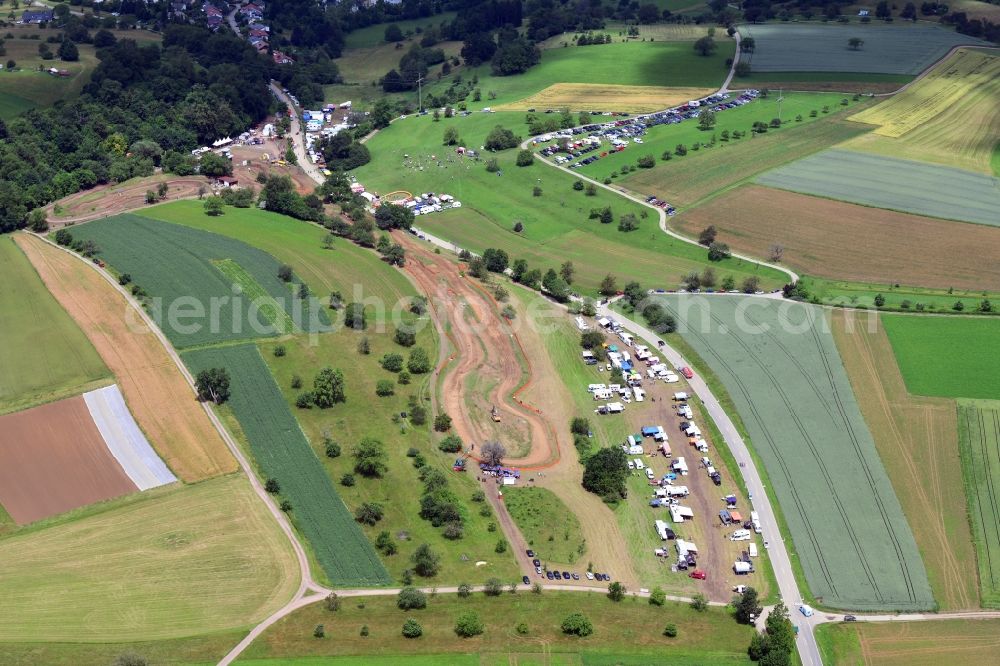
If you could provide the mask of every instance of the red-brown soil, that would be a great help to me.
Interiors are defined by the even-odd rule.
[[[96,502],[135,492],[137,488],[111,454],[92,419],[82,396],[71,398],[0,417],[0,502],[19,526]]]

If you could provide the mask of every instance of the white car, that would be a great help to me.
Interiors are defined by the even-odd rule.
[[[588,571],[587,573],[586,571],[586,576],[588,580],[594,580],[594,574]]]

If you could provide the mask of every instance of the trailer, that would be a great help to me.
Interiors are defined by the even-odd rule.
[[[686,392],[675,392],[673,398],[674,401],[680,401],[680,402],[688,400],[690,398]]]
[[[748,545],[749,555],[752,559],[758,556],[758,552],[756,543],[751,543]]]
[[[751,511],[750,515],[750,519],[752,523],[753,529],[758,535],[762,532],[761,525],[758,513],[755,511]]]
[[[733,569],[735,574],[740,575],[745,575],[749,574],[753,572],[753,568],[752,564],[742,561],[738,561],[734,563]]]
[[[660,430],[660,426],[645,426],[641,428],[641,435],[644,437],[653,437]]]
[[[662,520],[654,520],[654,528],[662,540],[668,540],[668,536],[667,533],[669,530],[668,524]]]

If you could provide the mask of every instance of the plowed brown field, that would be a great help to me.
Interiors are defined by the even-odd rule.
[[[870,329],[868,316],[855,317],[853,312],[835,310],[832,315],[834,337],[866,422],[871,430],[879,453],[902,505],[922,556],[935,599],[943,610],[975,609],[979,607],[977,578],[969,573],[976,570],[976,556],[966,515],[966,503],[958,447],[957,413],[954,400],[913,396],[907,392],[890,344],[879,319]]]
[[[748,184],[677,216],[673,223],[680,232],[693,236],[709,225],[716,225],[720,239],[737,251],[766,258],[772,244],[784,245],[783,263],[803,273],[829,278],[858,281],[893,282],[911,286],[984,290],[1000,290],[1000,229],[983,225],[961,223],[878,209]]]
[[[0,502],[18,524],[23,525],[89,504],[138,491],[108,449],[81,396],[71,398],[0,417]]]
[[[75,257],[32,236],[20,235],[17,241],[51,292],[84,331],[114,375],[134,417],[154,447],[175,474],[187,483],[236,470],[236,462],[196,399],[194,391],[149,327],[134,314],[121,294],[95,270]]]

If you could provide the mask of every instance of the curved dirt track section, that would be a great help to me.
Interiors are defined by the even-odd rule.
[[[513,439],[528,447],[528,452],[520,457],[510,457],[508,462],[523,469],[548,466],[559,460],[559,453],[552,427],[537,410],[519,400],[516,395],[527,386],[521,361],[524,357],[513,328],[501,317],[491,296],[472,280],[461,276],[455,263],[442,255],[435,255],[411,240],[402,241],[409,259],[405,269],[422,293],[429,298],[431,317],[447,337],[452,349],[438,371],[441,376],[440,407],[452,417],[454,430],[471,449],[472,457],[476,457],[475,445],[497,439],[511,449]],[[490,410],[495,405],[501,420],[498,424],[491,421]],[[468,386],[471,379],[486,389],[484,395]]]
[[[210,186],[208,179],[201,177],[177,177],[173,178],[154,177],[125,185],[109,184],[78,192],[45,207],[50,228],[59,228],[71,224],[86,222],[127,212],[146,207],[145,197],[147,191],[156,189],[160,183],[166,182],[169,188],[165,201],[197,197],[200,188]],[[57,217],[53,211],[57,204],[63,212]]]

